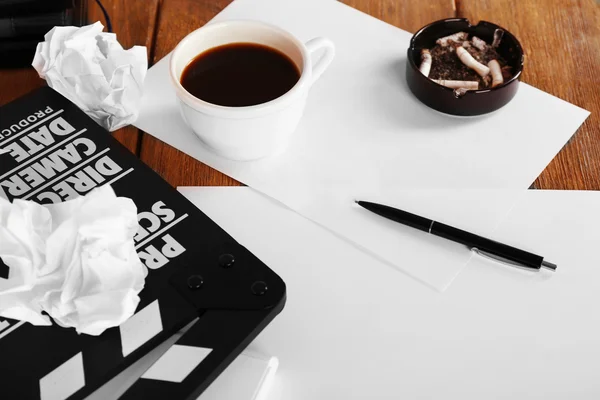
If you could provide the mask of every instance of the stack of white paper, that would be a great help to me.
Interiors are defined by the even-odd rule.
[[[288,302],[283,313],[269,325],[250,347],[256,351],[279,355],[280,367],[272,399],[477,399],[595,399],[600,397],[597,363],[600,353],[600,257],[597,249],[600,242],[600,192],[565,192],[527,191],[492,237],[498,240],[517,244],[522,248],[537,252],[558,265],[558,271],[529,272],[474,257],[469,266],[445,293],[435,292],[398,273],[277,203],[248,188],[181,188],[182,192],[201,209],[278,273],[288,284]]]

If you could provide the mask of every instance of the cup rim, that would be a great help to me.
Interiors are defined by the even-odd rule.
[[[309,80],[311,71],[307,49],[303,43],[290,33],[275,25],[259,21],[251,20],[236,19],[219,22],[211,22],[191,32],[180,41],[170,55],[169,66],[169,74],[179,99],[194,109],[211,115],[229,118],[252,118],[271,113],[286,107],[302,95],[302,89]],[[248,106],[237,107],[217,105],[200,99],[194,96],[183,87],[175,70],[175,61],[182,48],[197,36],[230,25],[266,28],[275,31],[295,45],[302,55],[302,68],[299,79],[293,87],[285,93],[274,99],[264,103]]]

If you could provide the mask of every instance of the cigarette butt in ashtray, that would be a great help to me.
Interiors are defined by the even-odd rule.
[[[491,46],[494,48],[496,48],[499,46],[502,39],[504,35],[504,30],[500,29],[496,29],[494,32],[493,37],[493,42]]]
[[[467,37],[468,36],[466,32],[459,32],[440,38],[436,40],[436,44],[441,45],[439,46],[445,47],[449,45],[453,42],[458,43],[464,41]]]
[[[500,65],[497,60],[491,60],[488,64],[492,78],[492,87],[495,87],[502,84],[504,81],[502,71]]]
[[[471,42],[472,42],[474,47],[475,47],[481,51],[485,51],[487,47],[487,43],[483,40],[479,38],[476,36],[472,36],[471,38]]]
[[[490,73],[490,69],[486,66],[482,64],[475,60],[471,54],[461,46],[456,48],[456,53],[463,64],[469,68],[473,69],[476,72],[482,77],[486,77]]]
[[[456,89],[463,88],[469,90],[478,90],[479,83],[476,81],[468,81],[446,80],[437,80],[433,79],[431,80],[441,85],[449,88]]]
[[[430,51],[427,49],[422,49],[421,54],[421,64],[419,68],[420,72],[425,76],[428,77],[431,69],[432,61],[432,57]]]

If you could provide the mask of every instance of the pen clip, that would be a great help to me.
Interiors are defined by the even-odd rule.
[[[519,263],[491,253],[479,249],[474,247],[470,250],[481,256],[503,264],[522,269],[529,271],[535,271],[536,269],[524,265]]]

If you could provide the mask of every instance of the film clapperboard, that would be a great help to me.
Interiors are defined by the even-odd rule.
[[[111,184],[118,196],[131,198],[137,205],[140,228],[135,238],[136,250],[149,271],[136,314],[119,327],[109,329],[99,336],[79,335],[74,330],[56,326],[42,327],[0,318],[0,399],[83,399],[94,393],[141,358],[169,340],[177,339],[142,376],[124,389],[121,399],[196,399],[211,383],[284,308],[287,289],[282,279],[187,200],[72,103],[50,88],[42,88],[0,108],[0,148],[10,151],[0,155],[0,195],[11,201],[18,198],[32,200],[43,204],[60,202],[85,194],[96,187]],[[172,361],[164,377],[156,365],[166,358]],[[0,261],[0,279],[7,279],[11,270]]]

